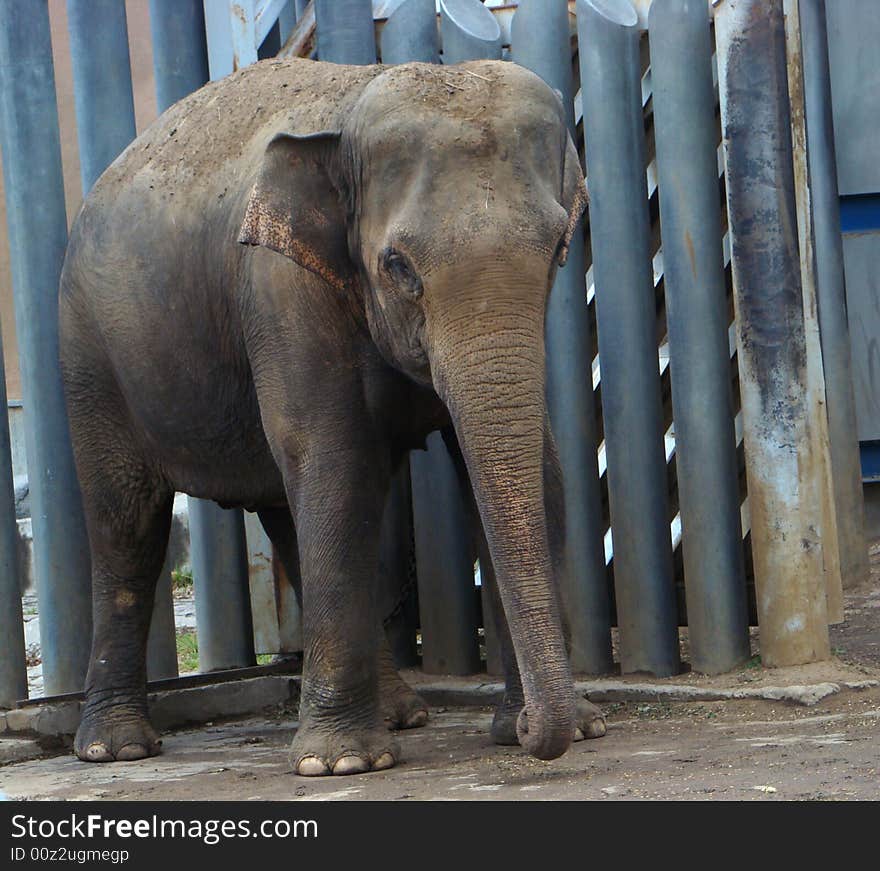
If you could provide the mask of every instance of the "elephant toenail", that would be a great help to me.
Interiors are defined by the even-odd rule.
[[[604,719],[596,719],[590,723],[589,730],[590,737],[595,738],[601,737],[605,735],[607,731],[607,726]]]
[[[395,763],[395,760],[392,754],[386,751],[378,756],[373,765],[373,770],[384,770],[393,767]],[[427,719],[427,714],[425,714],[425,719]]]
[[[330,773],[329,767],[323,760],[315,756],[307,756],[300,760],[296,768],[296,773],[302,776],[322,776]]]
[[[585,738],[584,733],[580,727],[576,727],[574,733],[573,741],[576,742],[582,741]]]
[[[131,743],[125,745],[116,753],[116,761],[132,761],[144,758],[149,755],[147,748],[143,745],[138,743]]]
[[[333,775],[346,775],[362,773],[369,770],[369,765],[368,761],[359,756],[351,754],[340,757],[333,766]]]
[[[86,750],[85,755],[88,761],[99,762],[108,761],[112,760],[112,757],[104,743],[97,742],[88,746]]]
[[[428,722],[428,712],[425,710],[420,710],[410,714],[405,723],[406,728],[415,728],[423,726]]]

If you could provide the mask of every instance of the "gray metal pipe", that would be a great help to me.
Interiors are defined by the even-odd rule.
[[[158,109],[160,113],[205,83],[208,78],[207,53],[202,0],[150,0],[150,21],[154,74]],[[155,592],[152,620],[147,644],[147,674],[150,681],[178,676],[178,670],[171,572],[173,567],[166,556]]]
[[[386,64],[395,64],[416,61],[439,63],[439,41],[435,0],[405,0],[391,15],[384,26],[381,36],[381,48],[382,62]]]
[[[0,708],[11,708],[18,700],[27,698],[28,691],[21,595],[21,568],[18,551],[18,535],[16,519],[4,360],[2,344],[0,339]]]
[[[655,306],[645,172],[644,127],[641,98],[638,17],[627,0],[577,0],[583,111],[586,121],[586,158],[591,199],[590,215],[610,507],[614,548],[614,572],[622,670],[668,675],[679,671],[679,655],[657,349],[655,334]]]
[[[763,664],[773,667],[813,661],[829,657],[828,613],[822,542],[822,462],[815,434],[825,409],[810,400],[803,297],[799,255],[784,19],[781,0],[741,0],[717,8],[715,26],[727,188],[728,217],[737,319],[738,358],[754,569]]]
[[[45,3],[23,4],[14,0],[0,0],[0,114],[6,206],[20,365],[26,413],[25,428],[34,539],[34,570],[37,584],[45,692],[50,695],[81,691],[89,657],[91,634],[91,569],[81,499],[74,465],[60,370],[58,332],[58,286],[67,240],[67,228],[48,9]]]
[[[366,65],[376,63],[375,29],[373,18],[371,0],[314,0],[315,7],[317,42],[317,56],[319,60],[343,64]]]
[[[597,464],[595,406],[591,373],[593,354],[586,297],[583,223],[578,224],[565,268],[558,272],[550,297],[546,319],[547,345],[547,400],[564,477],[566,520],[566,557],[562,580],[562,594],[571,634],[571,662],[573,671],[596,674],[608,672],[613,665],[610,630],[610,612],[603,539],[601,495]],[[568,5],[554,0],[522,0],[511,26],[512,59],[535,72],[561,94],[570,135],[576,138]]]
[[[649,15],[654,117],[675,436],[691,664],[696,671],[713,674],[729,671],[750,655],[728,335],[728,318],[722,250],[721,208],[717,174],[717,137],[708,8],[703,0],[654,0]]]
[[[468,674],[479,671],[480,663],[476,629],[477,623],[476,594],[473,572],[473,562],[467,546],[469,535],[467,517],[454,466],[439,432],[434,432],[428,437],[428,452],[413,451],[410,456],[417,564],[418,570],[420,623],[422,634],[422,666],[427,673]]]
[[[160,113],[207,82],[209,77],[203,6],[202,0],[150,0],[150,22],[153,53],[153,65],[158,107]]]
[[[421,615],[423,667],[428,671],[442,673],[449,668],[462,675],[479,670],[479,652],[476,635],[477,621],[473,564],[466,509],[456,470],[441,436],[435,432],[427,441],[427,452],[411,452],[412,508],[419,590],[419,610]],[[383,63],[409,61],[438,62],[436,12],[434,0],[407,0],[391,15],[382,33]]]
[[[150,627],[148,637],[146,662],[148,680],[152,681],[177,677],[179,673],[176,646],[176,630],[172,589],[171,566],[167,556],[156,586]]]
[[[441,33],[444,64],[452,64],[479,59],[501,59],[502,53],[501,31],[493,13],[478,0],[440,0],[440,11]]]
[[[222,510],[212,502],[188,496],[191,552],[201,667],[212,669],[220,667],[244,667],[254,664],[253,625],[250,608],[247,545],[243,512],[239,509]],[[233,73],[234,65],[233,35],[228,4],[212,2],[205,11],[211,14],[210,23],[193,12],[183,19],[181,10],[162,9],[173,16],[164,20],[166,27],[188,28],[181,45],[191,54],[184,66],[186,77],[180,84],[180,90],[193,91],[206,82],[204,51],[209,51],[208,69],[213,80]],[[247,56],[256,60],[256,45]],[[164,74],[164,70],[156,69],[157,79]],[[218,554],[226,554],[228,558],[220,558]]]
[[[123,0],[68,0],[67,6],[81,176],[83,192],[87,193],[104,170],[135,137],[136,132],[125,6]]]
[[[816,285],[830,446],[830,453],[837,523],[842,581],[845,589],[861,583],[868,575],[868,550],[865,536],[864,509],[847,312],[843,254],[832,109],[825,0],[799,2],[810,195],[812,208]]]
[[[251,666],[255,663],[250,596],[247,582],[248,564],[243,515],[241,510],[225,510],[212,502],[198,500],[198,510],[192,511],[194,500],[190,500],[189,520],[200,671],[207,672],[222,669]]]
[[[408,576],[409,536],[414,537],[421,609],[435,620],[426,642],[423,632],[423,650],[429,663],[438,663],[449,659],[449,654],[443,648],[450,633],[459,632],[452,619],[444,626],[444,604],[450,597],[473,596],[473,573],[469,568],[460,578],[454,575],[455,566],[468,565],[466,540],[442,539],[438,536],[460,530],[459,524],[436,526],[433,519],[438,507],[413,494],[410,501],[394,482],[383,524],[382,552],[390,555],[381,561],[388,566],[397,565],[398,569],[389,579],[387,602],[393,607],[401,595],[402,585],[411,582]],[[382,33],[381,43],[383,63],[404,63],[409,61],[438,62],[436,15],[434,0],[405,0],[388,19]],[[461,502],[454,470],[448,460],[435,462],[435,453],[447,451],[439,438],[436,445],[418,461],[418,467],[405,476],[410,488],[422,486],[422,477],[435,482],[444,474],[451,475],[451,480],[443,482],[440,489],[456,494],[456,504],[438,509],[447,513],[460,509]],[[410,630],[415,641],[415,627],[408,620],[418,621],[414,608],[407,613],[394,620],[388,632],[398,665],[406,664],[411,657],[408,646]],[[432,563],[432,575],[421,584],[421,567]],[[458,553],[454,560],[437,560],[438,554]],[[405,573],[400,572],[400,557],[406,557]],[[389,557],[397,554],[395,562]]]

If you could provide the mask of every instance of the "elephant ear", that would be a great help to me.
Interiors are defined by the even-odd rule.
[[[589,198],[577,151],[570,137],[566,135],[566,143],[563,173],[563,185],[562,204],[568,213],[568,221],[558,250],[557,257],[560,266],[565,266],[569,250],[578,222],[589,202]]]
[[[340,290],[348,287],[353,275],[348,247],[345,211],[340,194],[330,175],[329,168],[338,147],[339,135],[330,131],[301,136],[282,133],[276,135],[267,146],[258,178],[251,193],[237,241],[246,244],[263,246],[286,256]]]

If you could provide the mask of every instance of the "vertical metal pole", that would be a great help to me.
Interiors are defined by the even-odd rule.
[[[678,485],[691,661],[694,670],[715,675],[732,669],[750,655],[728,337],[728,319],[722,248],[720,198],[717,174],[717,141],[708,8],[704,0],[654,0],[649,15],[651,62],[667,321],[669,337]]]
[[[160,113],[208,81],[207,51],[202,0],[150,0],[150,22],[153,53],[153,64],[158,108]]]
[[[295,0],[288,0],[279,14],[278,20],[279,32],[280,45],[284,45],[295,27],[298,18]]]
[[[565,487],[566,554],[562,580],[562,594],[571,633],[572,671],[595,674],[608,672],[613,665],[606,565],[604,555],[601,497],[597,463],[595,405],[591,374],[592,350],[585,281],[583,226],[581,222],[575,232],[566,267],[558,272],[550,297],[546,319],[547,345],[547,395],[550,418],[558,449]],[[561,94],[570,135],[576,137],[575,125],[568,4],[550,0],[522,0],[512,22],[511,37],[513,60],[535,72]]]
[[[57,289],[68,237],[48,10],[46,3],[23,4],[14,0],[0,0],[0,126],[3,138],[3,165],[16,320],[25,403],[26,443],[34,536],[34,568],[38,593],[45,693],[49,695],[81,691],[89,657],[91,634],[91,575],[86,533],[69,434],[59,361]]]
[[[21,580],[11,456],[5,370],[2,343],[0,339],[0,708],[11,708],[16,701],[27,697],[28,692],[25,647],[21,602]]]
[[[151,621],[147,644],[147,678],[151,681],[177,677],[179,673],[176,648],[176,631],[171,574],[172,566],[169,561],[169,553],[166,558],[156,585]]]
[[[437,28],[435,0],[405,0],[394,11],[388,19],[383,29],[381,37],[381,49],[383,64],[395,64],[416,61],[432,63],[439,63],[439,41]]]
[[[624,672],[645,671],[660,675],[674,674],[680,667],[655,323],[655,309],[645,169],[645,154],[637,15],[626,0],[578,0],[577,9],[588,181],[591,197],[590,215],[612,535],[621,666]]]
[[[808,402],[807,356],[799,258],[782,0],[728,0],[716,9],[715,20],[732,264],[737,313],[738,353],[753,555],[762,659],[770,667],[803,663],[829,657],[829,643],[821,532],[821,467],[810,432],[812,410]]]
[[[473,565],[466,511],[456,471],[441,436],[435,433],[427,441],[427,452],[412,452],[411,457],[412,503],[422,634],[423,668],[434,673],[469,673],[479,670],[479,652],[476,635],[477,622]],[[436,16],[434,0],[406,0],[391,16],[382,34],[383,61],[400,63],[409,61],[438,62]],[[484,607],[484,628],[487,632],[487,649],[494,638],[492,615]],[[489,654],[497,660],[494,649]]]
[[[136,133],[125,6],[120,0],[68,0],[67,5],[82,188],[85,196],[105,169],[135,137]]]
[[[343,64],[368,65],[376,62],[375,34],[371,0],[314,0],[315,6],[317,41],[317,55],[319,60]]]
[[[191,499],[189,519],[200,672],[254,665],[255,661],[249,591],[247,580],[247,557],[243,513],[240,509],[226,510],[209,501],[198,500],[198,510],[194,510]]]
[[[205,83],[208,79],[207,56],[202,0],[150,0],[150,21],[154,72],[158,108],[160,113]],[[148,677],[152,680],[176,676],[178,672],[175,644],[175,630],[171,576],[172,567],[167,558],[157,585],[153,620],[148,641],[147,663]]]
[[[107,167],[136,136],[136,131],[125,6],[116,0],[68,0],[68,24],[71,40],[71,58],[73,70],[77,127],[83,192],[86,196],[94,183]],[[147,652],[149,679],[177,676],[177,665],[170,575],[164,568],[156,588]]]
[[[381,615],[384,621],[384,627],[397,667],[410,667],[417,664],[417,650],[416,645],[417,623],[414,609],[411,605],[414,579],[410,575],[410,562],[412,539],[412,530],[409,463],[405,460],[393,477],[382,521],[379,554],[379,567]]]
[[[814,239],[816,284],[834,492],[835,496],[841,572],[844,588],[855,586],[868,576],[868,555],[864,525],[864,509],[846,304],[843,253],[832,110],[832,102],[825,9],[825,0],[799,2],[810,188]]]
[[[477,632],[476,593],[473,575],[473,562],[467,546],[469,539],[467,517],[454,466],[440,434],[436,432],[428,437],[428,453],[413,451],[410,456],[419,588],[419,605],[422,636],[422,666],[427,673],[466,674],[477,672],[480,666]]]
[[[501,31],[493,13],[478,0],[440,0],[441,24],[441,33],[444,64],[452,64],[479,59],[501,59],[502,52]]]
[[[248,551],[243,512],[239,509],[222,509],[211,501],[188,497],[191,556],[196,607],[200,670],[252,666],[255,660],[248,576]],[[207,50],[210,79],[216,80],[232,73],[239,62],[243,65],[257,60],[257,46],[246,42],[246,24],[237,19],[240,28],[233,32],[229,0],[204,0],[204,23],[194,11],[184,20],[168,16],[167,29],[177,26],[189,28],[189,53],[186,84],[191,92],[205,83],[205,64],[203,51]],[[156,69],[157,80],[162,71]]]

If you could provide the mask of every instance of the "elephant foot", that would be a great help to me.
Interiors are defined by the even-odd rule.
[[[94,762],[131,761],[158,755],[161,751],[161,741],[144,713],[127,711],[121,712],[111,707],[92,714],[86,704],[74,743],[75,754],[81,761]]]
[[[388,734],[387,729],[374,729],[363,733],[335,732],[327,733],[315,727],[300,726],[292,743],[289,757],[294,773],[303,776],[340,776],[383,770],[393,767],[399,757],[399,750],[396,743]]]
[[[517,721],[524,704],[522,698],[509,698],[506,694],[504,699],[496,709],[491,729],[491,736],[494,743],[505,746],[519,745],[517,733]],[[584,698],[578,697],[576,701],[573,742],[602,737],[606,734],[607,726],[604,716],[598,707]]]
[[[427,723],[428,715],[427,703],[394,671],[391,675],[382,675],[380,679],[380,703],[383,719],[389,729],[396,730],[422,727]]]
[[[607,730],[606,720],[601,710],[585,698],[579,696],[576,700],[574,741],[597,738],[604,736]]]
[[[493,742],[498,745],[507,746],[519,745],[516,726],[519,715],[524,706],[524,700],[521,694],[509,695],[505,693],[503,700],[496,708],[490,732]]]

